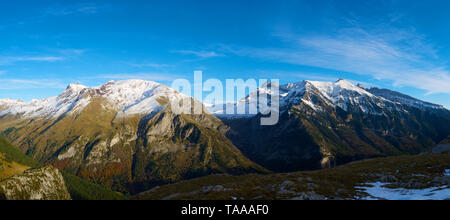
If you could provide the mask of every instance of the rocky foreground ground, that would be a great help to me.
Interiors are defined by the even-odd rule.
[[[14,176],[6,179],[0,182],[0,199],[13,200],[71,200],[71,197],[66,187],[64,179],[59,170],[51,166],[46,166],[38,169],[32,169],[26,170],[23,174]]]
[[[450,199],[450,155],[420,155],[416,156],[404,156],[366,160],[357,162],[331,169],[307,172],[299,172],[283,174],[255,175],[236,176],[218,175],[210,176],[155,188],[149,191],[139,194],[132,198],[138,200],[148,199],[163,200],[193,199],[248,200],[273,200],[277,199],[288,200],[333,200],[374,199]]]

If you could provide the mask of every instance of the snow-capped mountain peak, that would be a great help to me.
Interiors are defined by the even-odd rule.
[[[106,105],[102,105],[106,108],[106,106],[115,110],[123,115],[144,114],[149,114],[156,111],[159,111],[164,107],[159,104],[159,100],[163,97],[169,100],[176,98],[185,98],[186,96],[168,87],[152,81],[136,80],[125,80],[121,81],[111,81],[103,85],[96,87],[89,87],[77,84],[70,84],[65,91],[58,96],[39,100],[34,100],[30,102],[26,102],[11,100],[0,100],[0,116],[9,115],[21,115],[24,117],[59,117],[65,114],[71,114],[80,112],[93,101],[104,100]]]
[[[377,93],[373,94],[371,89],[367,89],[360,84],[356,85],[346,79],[341,79],[335,82],[315,81],[306,80],[301,82],[288,84],[280,86],[280,111],[282,112],[293,106],[296,106],[302,103],[310,107],[315,111],[323,111],[325,107],[338,108],[347,111],[378,115],[384,114],[388,111],[405,111],[400,105],[405,105],[422,108],[425,107],[442,108],[441,106],[427,103],[399,93],[396,94],[394,99],[394,93],[388,93],[391,95],[381,95]],[[254,106],[258,106],[258,96],[270,96],[274,94],[268,86],[272,84],[267,84],[250,93],[247,97],[234,104],[227,104],[226,106],[238,109],[244,109],[244,105]],[[223,111],[217,111],[217,105],[216,108],[210,108],[211,111],[224,118]],[[246,114],[235,114],[228,117],[247,117],[253,115],[246,112]],[[268,103],[263,99],[263,107]]]
[[[343,91],[349,91],[354,92],[360,95],[373,96],[372,94],[361,88],[344,79],[340,79],[339,81],[333,82],[311,81],[305,81],[308,83],[312,85],[320,91],[325,95],[334,98],[343,94]]]
[[[89,87],[76,83],[74,84],[69,84],[67,88],[65,89],[68,90],[79,92],[83,90],[84,89],[88,88]]]
[[[299,104],[302,102],[313,109],[319,111],[323,109],[323,103],[334,108],[339,107],[345,110],[351,109],[354,111],[376,114],[381,114],[377,109],[384,106],[385,99],[377,97],[363,89],[344,79],[341,79],[335,82],[311,81],[307,80],[293,85],[283,86],[283,88],[287,89],[287,95],[285,95],[284,100],[280,103],[285,103],[290,106]]]
[[[125,80],[123,81],[112,81],[99,87],[94,88],[95,92],[100,94],[116,107],[121,112],[128,114],[148,114],[156,110],[160,110],[161,106],[157,100],[162,97],[172,100],[176,98],[185,98],[188,97],[164,85],[152,81],[136,80]]]

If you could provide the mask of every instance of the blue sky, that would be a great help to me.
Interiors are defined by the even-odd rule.
[[[192,79],[193,71],[202,69],[205,78],[279,78],[282,83],[297,82],[305,79],[330,81],[344,78],[370,86],[387,88],[402,92],[424,100],[445,105],[450,108],[450,27],[450,2],[430,0],[426,1],[338,0],[283,1],[255,0],[200,1],[192,0],[145,1],[139,0],[115,1],[18,0],[2,2],[0,10],[0,97],[28,100],[58,95],[70,83],[77,82],[90,86],[96,86],[111,80],[137,78],[156,81],[170,85],[172,79],[183,78]]]

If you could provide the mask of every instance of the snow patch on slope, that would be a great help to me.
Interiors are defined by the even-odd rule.
[[[374,183],[368,183],[373,186],[369,187],[360,187],[359,189],[363,191],[370,195],[360,199],[369,200],[378,200],[382,199],[389,200],[442,200],[450,198],[450,188],[440,187],[434,187],[422,189],[407,189],[401,188],[393,189],[385,187],[385,183],[378,182]]]

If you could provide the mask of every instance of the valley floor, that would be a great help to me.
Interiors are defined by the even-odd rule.
[[[415,156],[405,156],[382,158],[360,161],[331,169],[315,171],[279,174],[238,176],[216,175],[185,181],[174,184],[158,187],[146,192],[136,195],[131,199],[142,200],[211,200],[215,199],[223,200],[322,200],[361,199],[365,200],[374,199],[417,199],[421,200],[434,199],[450,199],[450,155],[419,155]]]

